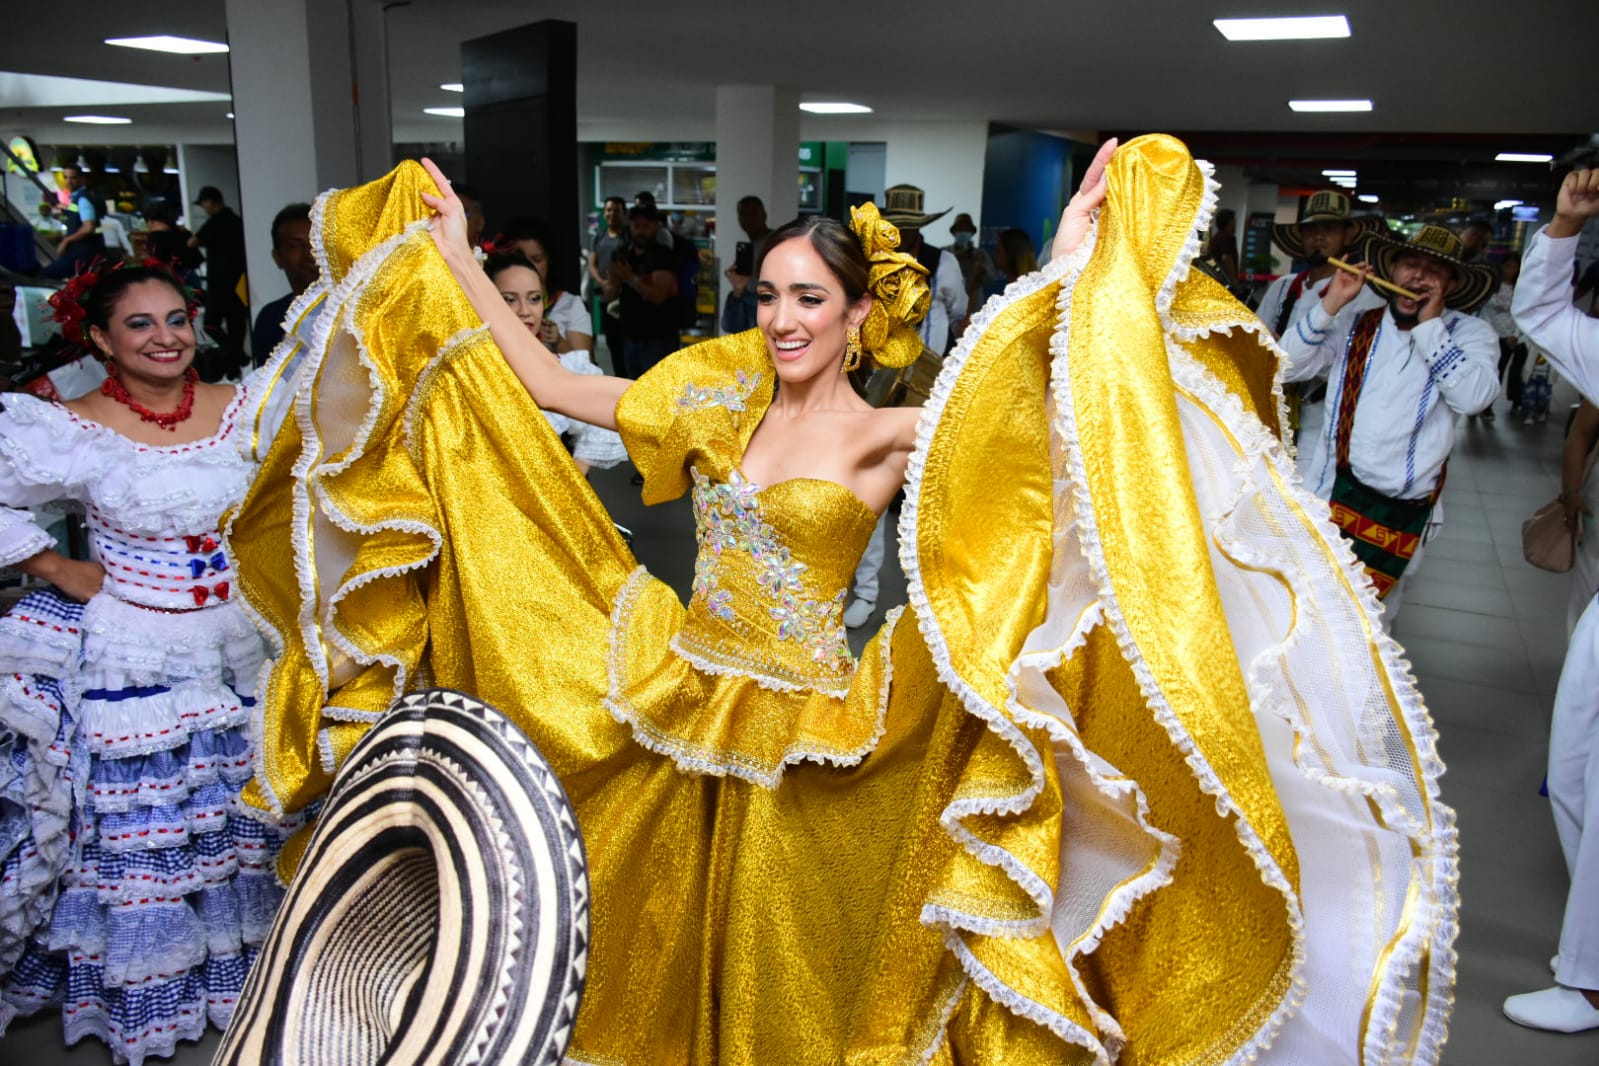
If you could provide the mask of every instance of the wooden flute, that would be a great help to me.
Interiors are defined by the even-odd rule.
[[[1366,280],[1379,288],[1414,301],[1423,302],[1423,297],[1373,274],[1368,276]],[[1327,262],[1336,268],[1351,273],[1360,273],[1360,267],[1349,263],[1337,257],[1328,257]]]

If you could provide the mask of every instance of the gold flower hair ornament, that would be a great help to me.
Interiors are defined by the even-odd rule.
[[[900,236],[897,228],[880,217],[874,203],[851,207],[851,227],[869,262],[868,288],[875,300],[861,328],[861,345],[881,365],[893,368],[907,367],[921,355],[923,345],[916,328],[930,309],[931,293],[926,270],[913,256],[898,251]]]

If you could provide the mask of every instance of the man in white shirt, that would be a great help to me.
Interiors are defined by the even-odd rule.
[[[1304,443],[1307,488],[1331,502],[1333,517],[1373,581],[1389,622],[1399,609],[1399,580],[1410,572],[1430,526],[1454,438],[1455,415],[1475,415],[1498,396],[1497,337],[1487,324],[1466,312],[1480,304],[1493,285],[1490,271],[1459,259],[1459,238],[1441,227],[1426,226],[1407,243],[1376,236],[1368,245],[1371,262],[1357,274],[1338,271],[1321,302],[1312,306],[1281,339],[1290,360],[1283,379],[1298,382],[1328,372],[1327,412],[1323,429]],[[1418,299],[1390,295],[1383,307],[1360,312],[1351,305],[1373,275],[1412,292]]]
[[[1272,226],[1273,242],[1293,260],[1308,263],[1304,270],[1279,277],[1266,289],[1256,313],[1278,339],[1326,295],[1327,285],[1336,270],[1327,260],[1346,256],[1380,226],[1380,220],[1372,216],[1352,218],[1349,200],[1342,192],[1328,190],[1315,193],[1306,202],[1298,222],[1290,224],[1278,223]],[[1385,302],[1373,287],[1366,287],[1349,305],[1358,312],[1384,306]]]
[[[1507,998],[1502,1009],[1514,1022],[1534,1028],[1571,1033],[1599,1029],[1599,609],[1591,601],[1572,634],[1552,713],[1547,789],[1571,880],[1554,968],[1555,986]],[[1599,321],[1582,313],[1573,304],[1572,277],[1579,235],[1589,219],[1599,213],[1599,170],[1578,170],[1568,175],[1559,191],[1555,219],[1530,243],[1511,303],[1517,326],[1589,402],[1599,401]]]

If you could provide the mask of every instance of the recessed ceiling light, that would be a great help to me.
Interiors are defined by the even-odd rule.
[[[1523,205],[1523,201],[1519,199],[1505,199],[1497,202],[1493,205],[1495,210],[1504,210],[1504,209]]]
[[[464,107],[430,107],[423,110],[427,114],[441,117],[464,118],[465,112]]]
[[[64,117],[63,122],[97,125],[120,125],[131,124],[131,118],[99,115],[75,115]]]
[[[1553,156],[1549,154],[1531,153],[1503,152],[1496,155],[1495,161],[1502,162],[1547,163],[1552,161]]]
[[[226,53],[230,50],[228,44],[167,35],[104,39],[107,45],[134,48],[183,55],[214,54]]]
[[[235,113],[230,111],[225,114],[225,117],[230,120],[235,119]]]
[[[443,83],[438,87],[444,91],[459,93],[464,92],[464,83]]]
[[[867,106],[848,102],[801,102],[798,107],[803,111],[815,114],[859,114],[872,113],[873,109]]]
[[[1228,41],[1347,38],[1352,34],[1346,17],[1341,15],[1329,16],[1217,19],[1212,22]]]
[[[1373,109],[1372,100],[1290,100],[1289,105],[1295,112],[1368,112]]]
[[[1329,177],[1353,177],[1357,175],[1357,171],[1353,169],[1325,169],[1321,171],[1322,175]]]
[[[1375,194],[1361,194],[1357,197],[1361,202],[1370,203],[1376,203],[1380,202],[1380,197]]]

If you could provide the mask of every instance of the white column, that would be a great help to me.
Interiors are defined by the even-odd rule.
[[[263,304],[288,292],[287,282],[271,260],[270,225],[278,210],[292,202],[309,202],[326,189],[353,185],[380,176],[390,168],[391,144],[383,15],[379,0],[226,0],[241,215],[244,219],[252,316]]]
[[[759,196],[766,206],[769,223],[774,230],[798,215],[799,91],[775,86],[718,86],[716,93],[716,254],[722,271],[732,264],[737,242],[747,239],[737,224],[736,202],[747,195]],[[721,278],[720,291],[725,299],[726,281]]]

